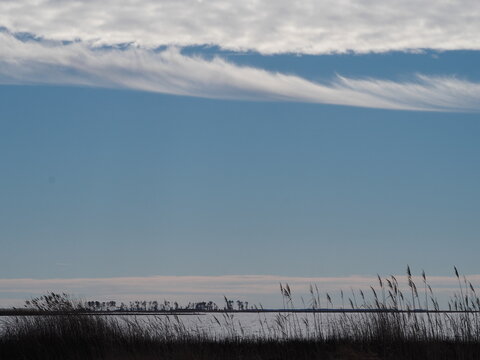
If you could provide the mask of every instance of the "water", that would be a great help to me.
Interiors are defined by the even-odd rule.
[[[207,313],[168,315],[100,315],[126,329],[130,327],[145,329],[155,336],[166,338],[173,338],[191,335],[214,339],[233,338],[271,338],[275,339],[290,338],[308,338],[336,336],[361,336],[377,325],[382,317],[388,316],[391,325],[396,321],[400,321],[400,327],[408,334],[415,335],[419,328],[423,334],[439,338],[464,338],[467,334],[472,333],[480,339],[480,317],[479,313],[469,314],[396,314],[362,313],[287,313],[266,312],[264,313]],[[0,318],[0,331],[5,322],[12,321],[12,317]]]
[[[396,314],[362,313],[283,313],[268,312],[264,313],[201,313],[194,315],[182,315],[174,316],[170,315],[126,316],[118,316],[120,322],[134,321],[142,326],[152,329],[161,329],[165,332],[171,331],[171,335],[192,334],[216,339],[229,337],[252,338],[308,338],[336,336],[360,336],[361,332],[369,332],[373,326],[377,326],[387,315],[390,324],[399,323],[404,332],[415,336],[420,332],[436,337],[445,338],[465,337],[468,332],[474,333],[480,338],[480,314],[447,314],[443,313],[431,314]]]

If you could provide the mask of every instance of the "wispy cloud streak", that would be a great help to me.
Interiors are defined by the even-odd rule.
[[[478,111],[480,107],[480,84],[452,77],[436,77],[418,76],[410,81],[403,82],[375,79],[355,79],[339,77],[328,83],[313,82],[297,76],[271,72],[256,68],[239,66],[218,57],[208,59],[197,56],[186,56],[177,48],[168,48],[162,51],[155,51],[136,46],[120,49],[113,47],[93,47],[82,42],[66,43],[41,40],[21,40],[5,31],[0,36],[0,83],[27,84],[59,84],[129,89],[170,94],[202,97],[206,98],[273,101],[291,101],[404,110],[455,111]]]
[[[300,53],[319,54],[352,51],[359,52],[423,49],[453,50],[460,49],[480,49],[480,3],[476,0],[414,0],[394,1],[372,0],[305,0],[298,2],[283,0],[258,0],[238,1],[216,0],[104,0],[100,1],[82,0],[1,0],[0,5],[0,25],[16,31],[29,32],[57,40],[81,40],[99,44],[126,43],[136,43],[144,46],[175,45],[181,46],[211,44],[234,50],[252,50],[264,53]]]

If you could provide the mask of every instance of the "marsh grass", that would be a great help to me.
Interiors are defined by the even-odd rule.
[[[447,304],[450,313],[442,312],[426,276],[422,273],[420,290],[415,283],[410,268],[407,268],[407,287],[401,287],[395,277],[378,278],[378,283],[367,293],[360,291],[348,297],[342,292],[340,313],[320,312],[334,307],[331,294],[323,295],[315,285],[311,286],[309,304],[302,304],[312,310],[309,314],[296,313],[291,289],[288,284],[280,284],[280,290],[286,312],[278,313],[272,321],[267,320],[266,313],[258,312],[258,334],[248,333],[234,312],[217,313],[212,317],[221,330],[220,335],[203,327],[187,327],[178,316],[105,316],[86,313],[83,304],[65,295],[49,294],[27,302],[27,309],[40,312],[35,315],[26,314],[7,318],[1,326],[0,359],[370,359],[480,359],[480,301],[473,286],[454,269],[459,288]]]

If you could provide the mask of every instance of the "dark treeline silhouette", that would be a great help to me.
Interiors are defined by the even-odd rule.
[[[92,311],[120,311],[125,312],[130,311],[134,312],[147,311],[147,312],[192,310],[199,311],[217,311],[220,309],[218,305],[212,301],[190,302],[186,305],[181,307],[178,302],[162,301],[164,302],[155,301],[148,301],[145,300],[141,301],[131,301],[128,303],[112,301],[105,302],[95,301],[87,301],[85,304],[86,309]]]
[[[259,309],[255,306],[249,307],[249,301],[233,300],[225,298],[225,304],[221,307],[212,301],[190,302],[183,306],[176,302],[172,302],[165,300],[162,303],[156,300],[150,301],[144,300],[130,301],[129,303],[113,301],[100,301],[96,300],[80,301],[72,299],[69,295],[64,293],[58,294],[53,292],[26,301],[23,309],[14,309],[18,311],[43,312],[107,312],[119,312],[123,313],[134,312],[205,312],[228,311],[245,311]],[[12,309],[3,309],[2,311],[12,313]]]
[[[144,300],[140,301],[131,301],[127,304],[123,302],[109,301],[105,302],[95,301],[87,301],[84,305],[87,310],[94,311],[101,311],[142,312],[140,311],[149,312],[190,311],[208,311],[208,312],[225,310],[234,311],[242,311],[256,309],[254,308],[250,309],[248,301],[235,300],[237,301],[226,299],[223,308],[212,301],[190,302],[187,305],[183,306],[176,302],[172,302],[165,300],[163,302],[155,301],[148,301]]]

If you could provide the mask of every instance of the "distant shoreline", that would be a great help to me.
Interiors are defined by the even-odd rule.
[[[11,316],[51,316],[74,315],[85,315],[95,316],[114,315],[129,316],[168,315],[172,316],[179,315],[194,315],[219,314],[227,313],[232,314],[257,313],[418,313],[432,314],[445,313],[480,313],[480,311],[462,310],[432,310],[418,309],[414,310],[392,309],[334,309],[260,309],[238,310],[207,310],[203,311],[191,310],[159,311],[122,311],[118,310],[106,311],[70,311],[66,312],[60,311],[35,311],[19,309],[0,309],[0,317]]]

